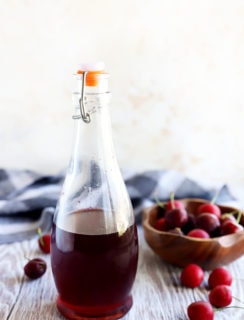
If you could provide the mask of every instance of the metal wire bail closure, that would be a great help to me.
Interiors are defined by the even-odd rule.
[[[79,101],[80,109],[80,111],[82,119],[85,123],[89,123],[91,121],[90,114],[86,112],[85,107],[86,102],[85,91],[86,76],[88,72],[86,71],[84,71],[82,75],[82,80],[81,93]]]

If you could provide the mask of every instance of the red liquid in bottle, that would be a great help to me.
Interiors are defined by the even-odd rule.
[[[132,307],[132,297],[130,292],[135,279],[138,256],[138,243],[136,225],[131,226],[121,233],[116,232],[107,234],[82,234],[66,231],[54,225],[53,227],[51,243],[51,261],[54,278],[58,293],[57,305],[60,312],[68,319],[117,319],[123,316]],[[81,211],[70,215],[73,225],[83,212]],[[97,217],[97,213],[102,212],[98,210],[94,217]],[[93,224],[96,219],[92,218]],[[90,222],[90,229],[92,229]]]

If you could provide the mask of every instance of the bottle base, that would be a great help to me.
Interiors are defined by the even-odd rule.
[[[132,296],[128,296],[122,305],[114,305],[93,307],[89,306],[81,306],[73,305],[63,301],[59,296],[57,299],[57,307],[59,311],[66,319],[71,320],[96,320],[94,319],[101,320],[114,320],[122,318],[130,309],[132,307],[133,301]]]

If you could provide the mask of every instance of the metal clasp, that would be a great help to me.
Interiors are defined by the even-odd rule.
[[[73,119],[78,119],[82,118],[82,119],[85,123],[89,123],[91,121],[90,114],[86,112],[85,107],[86,103],[85,90],[86,76],[88,72],[86,71],[84,71],[82,75],[81,96],[80,94],[80,98],[79,101],[80,111],[80,115],[75,116],[74,114]]]

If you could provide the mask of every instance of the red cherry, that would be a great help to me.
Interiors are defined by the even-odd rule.
[[[170,199],[169,201],[165,203],[164,208],[166,212],[174,209],[184,209],[184,203],[179,200],[175,200],[174,198],[174,194],[172,191],[170,194]]]
[[[210,234],[214,232],[219,228],[220,224],[220,222],[217,216],[213,214],[209,213],[202,213],[198,215],[196,220],[196,224],[198,228],[203,229],[209,233]]]
[[[31,279],[36,279],[42,276],[46,271],[47,266],[45,261],[43,259],[39,258],[34,258],[36,259],[29,260],[29,261],[24,267],[24,271],[27,276]]]
[[[196,301],[189,305],[187,309],[187,313],[189,318],[189,320],[213,320],[214,318],[214,312],[213,308],[209,302],[203,301]]]
[[[184,267],[181,273],[181,277],[180,277],[182,285],[183,285],[190,288],[194,288],[200,286],[204,278],[204,273],[203,269],[199,266],[195,264],[188,264],[188,265]]]
[[[165,205],[165,210],[168,211],[174,209],[182,209],[184,208],[184,204],[179,200],[170,200],[172,201],[168,201]]]
[[[210,236],[208,232],[202,229],[198,228],[191,230],[187,235],[187,236],[197,238],[206,238],[204,239],[210,238]]]
[[[216,215],[219,219],[221,215],[221,211],[220,208],[216,205],[210,202],[211,203],[205,203],[200,205],[197,209],[197,214],[206,213],[210,213]]]
[[[167,223],[170,228],[179,228],[186,224],[186,223],[188,219],[188,215],[186,210],[182,208],[183,209],[173,209],[169,211],[167,211],[165,215],[165,219]]]
[[[231,287],[226,285],[218,285],[211,290],[209,294],[209,300],[212,305],[213,306],[219,308],[225,307],[231,304],[232,300],[232,294]]]
[[[154,225],[154,228],[160,231],[167,231],[168,229],[168,228],[165,218],[159,218],[161,219],[157,219]]]
[[[38,228],[39,237],[38,241],[39,247],[42,251],[43,252],[48,254],[49,252],[50,254],[50,246],[51,238],[50,234],[42,234],[41,230],[42,229]]]
[[[224,222],[223,222],[220,229],[221,234],[224,235],[232,234],[238,232],[243,231],[243,226],[234,221],[228,220]]]
[[[218,285],[226,285],[230,286],[232,283],[232,276],[228,270],[226,268],[222,267],[218,267],[211,272],[208,279],[208,283],[210,290]]]

